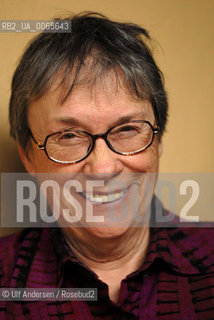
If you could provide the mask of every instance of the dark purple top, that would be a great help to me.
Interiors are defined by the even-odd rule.
[[[59,229],[29,229],[15,235],[5,237],[0,239],[0,287],[6,287],[53,288],[57,287],[78,288],[98,288],[98,300],[93,302],[83,301],[37,301],[31,302],[21,301],[0,301],[0,320],[7,320],[70,320],[74,319],[83,320],[97,319],[101,320],[121,320],[130,319],[153,320],[157,319],[162,320],[199,320],[214,319],[214,233],[212,228],[175,228],[155,228],[151,229],[150,245],[144,262],[141,268],[122,281],[118,303],[113,303],[109,298],[107,285],[98,279],[97,275],[80,262],[74,255],[66,243]]]

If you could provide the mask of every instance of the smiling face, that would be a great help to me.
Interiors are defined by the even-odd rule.
[[[78,200],[81,204],[85,213],[87,203],[92,204],[97,212],[105,214],[112,206],[114,210],[120,211],[124,204],[133,192],[133,185],[137,184],[140,189],[142,194],[145,188],[145,176],[151,183],[151,193],[153,193],[156,180],[156,174],[158,170],[159,157],[161,153],[161,147],[156,134],[154,140],[151,146],[143,152],[129,156],[120,155],[110,150],[102,138],[96,140],[95,147],[88,157],[76,164],[60,164],[52,161],[47,157],[45,153],[37,148],[32,140],[29,149],[28,157],[27,158],[21,150],[20,153],[23,161],[28,172],[41,173],[52,173],[56,175],[61,174],[61,183],[65,181],[65,174],[76,179],[78,177],[79,181],[84,182],[82,190],[76,196]],[[80,129],[88,132],[93,135],[103,133],[113,126],[118,125],[126,118],[127,122],[131,120],[148,120],[154,127],[156,123],[151,103],[147,100],[139,100],[130,96],[125,87],[117,86],[114,76],[110,75],[105,77],[98,83],[92,87],[89,85],[76,85],[67,99],[63,104],[61,102],[62,88],[53,86],[50,89],[44,96],[30,104],[28,112],[28,118],[29,126],[34,136],[38,143],[43,144],[46,136],[50,134],[68,129]],[[104,186],[99,185],[94,188],[94,193],[86,189],[86,181],[95,181],[100,180],[104,181]],[[117,228],[109,233],[113,234],[124,232],[127,227]],[[91,232],[103,234],[103,229],[95,228],[91,228]],[[128,224],[130,224],[131,218],[129,215]],[[106,228],[106,234],[110,232]]]

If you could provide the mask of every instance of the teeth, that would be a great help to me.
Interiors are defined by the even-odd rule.
[[[86,198],[86,199],[91,201],[92,202],[99,203],[103,203],[112,202],[117,200],[124,196],[125,192],[123,191],[119,191],[121,192],[111,193],[107,195],[95,194],[83,193],[83,194]]]

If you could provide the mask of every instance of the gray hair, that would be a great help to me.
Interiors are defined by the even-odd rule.
[[[168,106],[166,94],[164,87],[162,74],[155,62],[146,41],[150,39],[148,32],[143,28],[135,24],[114,22],[99,13],[85,13],[69,18],[72,28],[72,32],[68,33],[41,33],[31,42],[24,53],[14,74],[12,82],[12,92],[10,100],[9,121],[10,119],[10,132],[13,137],[18,139],[21,146],[26,150],[30,135],[27,118],[27,111],[30,100],[42,97],[50,87],[59,71],[63,71],[63,79],[61,84],[65,84],[72,72],[72,81],[64,97],[64,101],[70,94],[73,87],[77,84],[87,58],[92,57],[93,64],[90,67],[93,72],[94,81],[106,72],[113,69],[118,79],[119,75],[118,70],[121,71],[130,94],[140,99],[149,99],[152,104],[157,123],[160,128],[160,138],[164,131],[167,119],[167,112]]]

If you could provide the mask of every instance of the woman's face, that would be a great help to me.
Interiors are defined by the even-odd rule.
[[[21,150],[22,159],[28,172],[34,172],[40,182],[45,178],[41,173],[52,174],[60,187],[60,192],[64,193],[63,187],[68,179],[78,181],[69,191],[82,208],[82,216],[85,220],[82,226],[89,228],[91,232],[105,236],[112,234],[118,234],[125,231],[132,222],[134,214],[130,204],[138,201],[140,210],[147,199],[151,200],[155,185],[161,147],[156,134],[152,145],[143,152],[130,156],[126,156],[115,153],[108,147],[102,138],[96,139],[95,148],[87,158],[77,164],[60,164],[52,161],[31,141],[27,158]],[[74,87],[70,95],[65,102],[61,103],[62,88],[52,87],[44,96],[30,104],[28,114],[28,124],[37,142],[43,144],[46,136],[52,133],[71,128],[80,129],[93,134],[103,133],[125,118],[132,120],[148,120],[154,127],[156,123],[151,103],[147,100],[142,101],[130,96],[125,87],[117,86],[113,77],[107,77],[92,87],[88,85],[78,85]],[[118,211],[121,215],[124,208],[128,209],[126,217],[121,224],[114,227],[115,222],[106,222],[106,217]],[[75,215],[74,210],[67,198],[58,200],[62,202],[60,212],[60,223],[64,223],[62,213],[66,206],[71,209],[71,216]],[[90,218],[87,223],[87,213],[93,208],[93,217],[104,217],[104,221],[100,218]],[[79,189],[75,194],[71,193],[74,188]],[[72,222],[68,222],[65,227],[70,227]],[[140,193],[138,197],[135,192]],[[49,199],[49,203],[54,201]],[[86,189],[90,187],[90,191]]]

